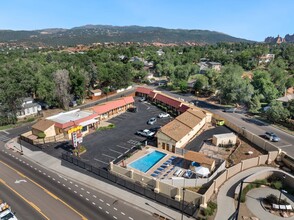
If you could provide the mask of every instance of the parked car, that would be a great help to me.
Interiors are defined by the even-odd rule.
[[[275,133],[271,132],[265,132],[265,137],[268,139],[273,142],[277,142],[281,140],[280,139]]]
[[[155,133],[156,132],[153,132],[147,129],[143,129],[145,130],[139,130],[135,133],[138,135],[145,137],[153,137]]]
[[[164,118],[169,117],[171,116],[167,113],[163,112],[164,113],[160,113],[158,116],[158,118]]]
[[[155,123],[157,122],[155,121],[157,121],[155,117],[150,118],[147,122],[147,124],[152,125]]]
[[[193,172],[191,170],[187,170],[183,176],[183,177],[188,178],[190,179],[193,175]]]
[[[49,105],[46,103],[41,101],[37,103],[41,106],[41,108],[44,110],[48,110],[49,109]]]
[[[134,112],[133,113],[139,112],[138,111],[137,107],[131,107],[127,110],[130,112]]]
[[[77,101],[73,100],[71,101],[70,101],[69,105],[70,107],[74,107],[77,106]]]
[[[160,126],[156,127],[155,127],[148,129],[153,132],[156,132],[162,127]]]
[[[138,100],[141,102],[147,101],[146,100],[146,98],[144,97],[142,97]]]

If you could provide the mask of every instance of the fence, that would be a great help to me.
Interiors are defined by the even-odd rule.
[[[145,181],[141,182],[132,180],[128,178],[123,177],[120,175],[109,172],[101,168],[96,167],[86,163],[78,158],[70,154],[62,153],[62,159],[93,173],[110,181],[126,188],[146,197],[156,201],[169,207],[179,210],[188,215],[194,216],[200,205],[201,197],[193,202],[182,201],[178,201],[171,197],[164,194],[160,192],[158,193],[154,191],[156,184],[153,180],[149,178],[143,177]],[[191,191],[185,190],[181,195],[188,199],[194,197],[194,193]],[[140,174],[134,178],[140,179]],[[129,171],[124,174],[132,175]],[[119,169],[118,167],[113,169]],[[182,194],[185,193],[185,195]]]
[[[54,143],[59,142],[65,140],[63,134],[55,135],[57,136],[48,137],[37,139],[33,139],[29,137],[33,133],[30,131],[25,133],[20,136],[20,139],[29,143],[36,146],[41,147],[40,145],[46,144],[49,143]]]

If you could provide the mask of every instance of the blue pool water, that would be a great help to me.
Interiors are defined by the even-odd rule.
[[[152,151],[154,152],[150,153],[143,157],[135,161],[130,164],[129,163],[129,167],[131,167],[145,173],[146,172],[151,168],[160,160],[165,156],[166,156],[166,154],[158,151]]]

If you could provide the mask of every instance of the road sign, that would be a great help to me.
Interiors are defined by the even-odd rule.
[[[73,132],[71,133],[72,137],[72,143],[74,148],[76,148],[78,144],[77,133],[78,132]]]

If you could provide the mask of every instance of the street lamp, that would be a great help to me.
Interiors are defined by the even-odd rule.
[[[185,192],[185,188],[181,189],[183,190],[183,194],[182,207],[182,211],[181,220],[183,220],[184,210],[184,206]]]

